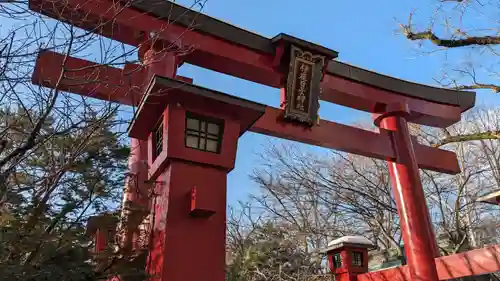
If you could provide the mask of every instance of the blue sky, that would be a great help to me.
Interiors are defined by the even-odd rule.
[[[438,77],[445,58],[443,52],[428,54],[421,54],[421,49],[417,43],[408,41],[402,34],[397,34],[399,22],[407,22],[409,13],[418,7],[416,16],[420,15],[421,23],[426,24],[438,1],[429,0],[416,2],[407,0],[391,1],[344,1],[320,0],[310,1],[288,0],[255,0],[251,1],[233,0],[208,0],[202,12],[267,37],[272,37],[281,32],[320,44],[340,52],[338,60],[351,64],[403,79],[426,84],[437,85],[433,78]],[[258,192],[257,188],[248,177],[254,168],[258,168],[258,154],[271,141],[278,141],[269,137],[247,132],[239,141],[236,167],[230,174],[228,180],[228,203],[233,204],[238,200],[244,200],[250,192]],[[267,104],[277,106],[279,102],[279,94],[278,90],[188,65],[181,68],[180,74],[193,77],[196,84]],[[369,114],[329,104],[322,104],[320,115],[323,118],[343,123],[348,123],[366,120],[370,118]],[[491,92],[479,93],[478,104],[486,104],[497,103],[498,98]],[[463,51],[446,52],[446,59],[450,60],[454,55],[458,60],[463,58]],[[322,151],[319,149],[303,146],[305,150]],[[190,4],[192,0],[186,0],[179,3]]]

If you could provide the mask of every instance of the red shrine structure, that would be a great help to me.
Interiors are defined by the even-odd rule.
[[[418,280],[433,281],[491,272],[499,270],[500,247],[496,246],[447,257],[439,256],[419,175],[419,168],[453,174],[460,172],[456,155],[452,152],[419,144],[409,133],[407,122],[444,128],[459,121],[463,112],[474,106],[475,93],[434,88],[396,79],[336,61],[338,52],[286,34],[266,38],[165,0],[118,1],[104,0],[29,0],[30,9],[42,14],[132,46],[137,47],[140,64],[128,64],[121,69],[46,50],[40,52],[33,75],[33,83],[103,100],[138,107],[129,129],[131,140],[130,171],[124,197],[125,234],[119,242],[123,249],[145,249],[146,256],[142,265],[152,275],[151,280],[186,281],[225,280],[225,235],[227,175],[234,167],[238,138],[248,131],[385,160],[388,164],[400,217],[408,265],[395,269],[367,273],[366,255],[361,253],[361,265],[354,271],[350,248],[366,251],[367,247],[343,243],[339,248],[350,266],[332,273],[342,280]],[[279,89],[282,108],[275,108],[191,84],[192,78],[177,76],[177,70],[184,62]],[[318,115],[319,99],[372,113],[379,132],[372,132],[320,119]],[[89,221],[89,232],[96,237],[97,250],[104,250],[114,233],[113,219],[103,216]]]

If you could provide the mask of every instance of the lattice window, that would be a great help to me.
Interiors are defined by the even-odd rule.
[[[214,153],[220,153],[223,131],[223,122],[212,118],[204,117],[188,113],[186,116],[186,120],[185,143],[186,147]]]
[[[352,251],[352,256],[353,260],[352,261],[352,265],[356,267],[362,267],[363,265],[363,254],[362,252],[358,252],[354,251],[353,253]]]
[[[154,156],[153,157],[154,159],[160,155],[160,154],[163,150],[163,123],[164,122],[160,121],[155,127],[153,131]],[[160,120],[164,120],[163,119],[163,117],[160,117]]]

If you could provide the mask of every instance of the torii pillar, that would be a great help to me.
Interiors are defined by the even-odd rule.
[[[139,242],[139,226],[147,215],[151,210],[152,199],[151,196],[153,194],[152,185],[147,183],[149,178],[148,144],[147,140],[141,140],[130,136],[130,153],[128,164],[129,174],[126,181],[122,207],[122,217],[127,217],[127,225],[123,226],[125,229],[125,235],[121,243],[124,248],[128,250],[136,250],[140,247]],[[144,68],[138,70],[143,78],[144,86],[142,91],[147,91],[148,81],[155,75],[160,75],[166,77],[172,78],[176,77],[177,70],[181,63],[181,59],[177,56],[176,51],[179,47],[174,43],[170,43],[165,40],[153,38],[151,38],[151,34],[143,37],[145,43],[139,49],[138,55]],[[129,209],[135,211],[132,218]]]
[[[410,275],[413,280],[432,281],[439,281],[434,258],[438,256],[437,245],[430,218],[421,181],[413,143],[408,127],[408,119],[412,116],[407,104],[400,104],[394,104],[386,108],[386,113],[375,116],[375,125],[380,128],[386,133],[390,135],[396,154],[396,161],[388,159],[388,163],[395,200],[397,204],[405,250],[409,266]]]

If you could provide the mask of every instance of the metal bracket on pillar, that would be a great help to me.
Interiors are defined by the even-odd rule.
[[[200,194],[200,189],[196,188],[198,187],[194,187],[191,189],[190,214],[191,216],[199,218],[208,218],[215,214],[217,212],[211,208],[207,205],[208,197],[207,199],[208,194]]]

